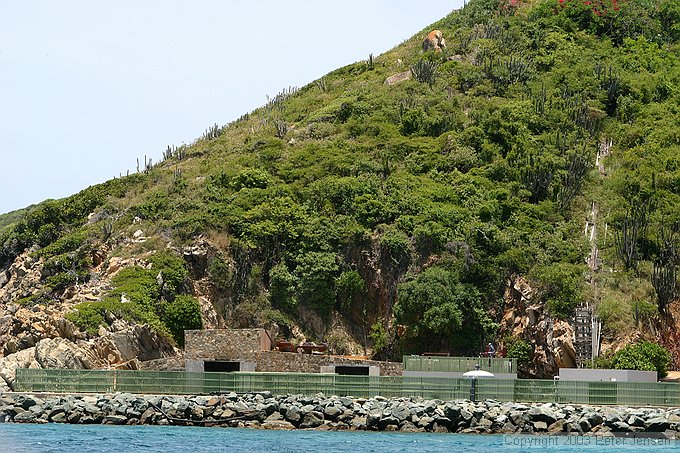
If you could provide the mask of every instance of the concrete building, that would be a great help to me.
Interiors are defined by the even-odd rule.
[[[211,329],[209,330],[193,330],[185,331],[185,362],[187,371],[224,371],[292,372],[307,373],[328,373],[375,376],[402,376],[403,367],[402,363],[363,360],[325,354],[321,355],[290,352],[283,352],[272,350],[274,342],[272,336],[263,329]]]

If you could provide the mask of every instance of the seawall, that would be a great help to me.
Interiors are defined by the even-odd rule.
[[[625,407],[506,403],[489,400],[483,402],[427,400],[420,398],[356,398],[318,395],[314,397],[299,395],[276,396],[266,393],[239,395],[235,393],[210,396],[147,396],[122,393],[102,395],[56,395],[4,394],[0,396],[0,422],[139,425],[165,425],[169,424],[277,429],[309,429],[479,433],[492,434],[592,434],[610,436],[616,433],[665,433],[665,437],[680,437],[680,408],[631,408]]]

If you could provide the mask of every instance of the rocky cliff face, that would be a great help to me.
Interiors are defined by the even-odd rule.
[[[170,342],[147,325],[135,325],[119,319],[111,319],[111,326],[107,329],[101,328],[94,336],[81,331],[65,317],[75,304],[86,301],[97,300],[103,292],[109,288],[110,277],[123,267],[130,265],[136,260],[111,259],[105,268],[101,262],[93,270],[97,276],[88,283],[67,290],[59,300],[38,303],[31,301],[23,305],[18,302],[39,294],[44,289],[41,282],[42,262],[27,252],[21,255],[6,269],[0,273],[0,391],[13,389],[16,368],[72,368],[76,369],[115,368],[138,369],[141,362],[174,356],[177,352]]]
[[[575,350],[573,345],[574,331],[571,325],[566,321],[551,318],[545,311],[544,306],[537,300],[535,292],[526,279],[520,276],[513,276],[507,281],[504,296],[504,310],[502,320],[500,324],[500,337],[508,336],[525,340],[531,344],[533,349],[533,362],[523,367],[524,374],[531,377],[544,378],[551,378],[556,375],[561,367],[575,367]]]

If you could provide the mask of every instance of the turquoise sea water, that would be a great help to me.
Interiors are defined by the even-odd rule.
[[[59,453],[63,452],[84,453],[144,453],[187,452],[196,453],[219,452],[264,452],[268,453],[285,452],[351,452],[355,453],[374,452],[416,452],[421,453],[438,452],[496,452],[545,451],[562,452],[601,451],[680,451],[680,442],[655,439],[616,439],[557,436],[524,436],[359,432],[283,431],[191,427],[78,425],[49,424],[45,425],[16,424],[0,424],[0,453]]]

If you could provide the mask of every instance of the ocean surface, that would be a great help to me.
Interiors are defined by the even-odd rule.
[[[90,453],[144,453],[187,452],[196,453],[219,452],[313,452],[317,453],[346,452],[356,453],[373,452],[416,452],[421,453],[440,452],[489,452],[552,451],[557,452],[606,451],[680,451],[680,441],[644,438],[628,439],[578,437],[574,436],[522,436],[365,432],[295,431],[270,431],[250,429],[150,426],[73,425],[61,424],[0,424],[0,453],[7,453]]]

